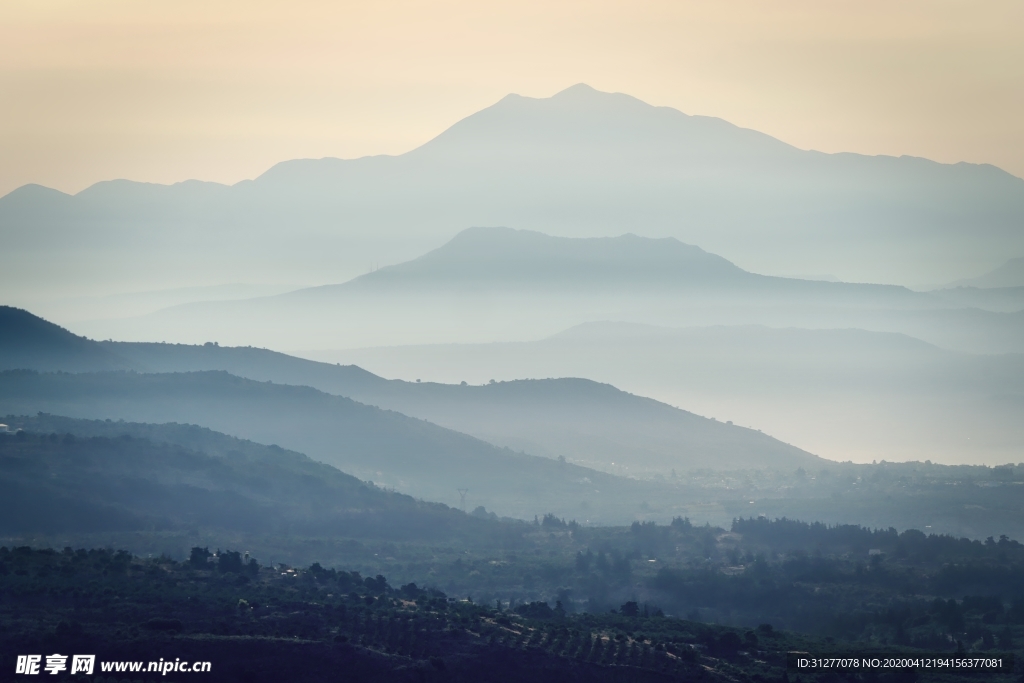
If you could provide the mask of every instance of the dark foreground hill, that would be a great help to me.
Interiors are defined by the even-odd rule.
[[[528,468],[508,479],[490,499],[472,489],[468,492],[466,509],[479,518],[496,519],[486,508],[502,512],[505,505],[517,510],[536,508],[538,517],[551,511],[583,525],[627,523],[637,521],[666,523],[679,516],[727,527],[735,518],[750,514],[817,520],[831,524],[860,524],[874,528],[921,529],[977,539],[1005,535],[1015,538],[1024,536],[1024,498],[1020,497],[1024,466],[946,466],[928,463],[833,464],[817,469],[777,470],[697,471],[657,481],[636,481],[554,462],[545,479]],[[84,420],[42,415],[31,418],[12,416],[0,418],[13,427],[79,437],[119,437],[124,434],[216,455],[244,449],[236,439],[190,425],[160,425]],[[180,551],[183,541],[169,539],[128,546],[138,552]],[[318,545],[289,544],[288,551],[312,562]],[[270,547],[282,558],[285,548],[264,538],[246,547]],[[534,487],[509,503],[508,492],[524,481]],[[376,550],[361,555],[363,561],[375,559]],[[351,549],[335,548],[331,553],[347,553],[351,560]],[[395,553],[385,550],[380,557]]]
[[[610,652],[605,663],[625,664],[659,642],[656,632],[673,632],[667,642],[699,644],[699,654],[729,661],[740,647],[724,647],[723,631],[661,618],[661,613],[740,627],[745,630],[764,623],[842,639],[860,649],[892,644],[944,651],[991,652],[996,645],[1013,648],[1024,634],[1024,601],[1018,595],[1024,571],[1024,546],[1006,535],[982,541],[928,533],[737,516],[727,530],[677,517],[668,525],[637,522],[627,527],[587,527],[549,515],[531,524],[471,515],[372,488],[298,455],[185,426],[75,421],[42,415],[22,422],[40,431],[5,436],[0,443],[0,538],[15,551],[0,550],[0,607],[5,625],[0,637],[58,638],[104,633],[115,642],[141,646],[146,634],[231,637],[348,642],[396,651],[394,618],[417,618],[453,605],[436,591],[477,598],[474,605],[458,602],[448,625],[470,630],[465,644],[513,635],[476,629],[496,623],[520,634],[540,624],[542,632],[511,644],[553,646],[561,627],[599,630],[616,642],[639,640],[640,650],[622,662]],[[834,504],[872,485],[889,486],[889,495],[923,498],[928,489],[974,489],[1005,506],[1021,505],[1006,489],[1018,488],[1024,469],[1005,468],[980,487],[978,468],[961,468],[959,481],[914,482],[933,473],[887,465],[833,493]],[[84,547],[123,547],[161,559],[138,564],[125,552],[73,550]],[[330,617],[341,606],[362,614],[357,624]],[[36,555],[25,546],[67,548]],[[320,606],[294,602],[304,591]],[[73,605],[75,614],[49,619]],[[429,641],[421,625],[409,630]],[[207,445],[208,453],[181,445]],[[83,437],[58,432],[75,428]],[[412,658],[421,650],[396,653]],[[591,616],[569,618],[583,609]]]
[[[515,525],[468,516],[444,505],[422,502],[401,494],[384,491],[298,453],[238,439],[190,425],[147,425],[119,422],[88,421],[43,416],[18,422],[29,431],[0,437],[0,536],[36,536],[172,532],[256,534],[266,536],[326,536],[401,541],[446,541],[469,538],[479,545],[515,537]]]

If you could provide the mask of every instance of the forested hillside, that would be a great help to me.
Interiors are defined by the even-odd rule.
[[[68,432],[25,432],[0,437],[0,535],[34,537],[128,532],[242,534],[268,537],[294,535],[427,541],[473,538],[476,545],[502,544],[507,535],[514,542],[516,526],[470,517],[441,504],[427,503],[380,489],[295,452],[234,439],[197,427],[181,425],[156,426],[85,422],[82,431],[108,432],[109,436],[76,436]]]

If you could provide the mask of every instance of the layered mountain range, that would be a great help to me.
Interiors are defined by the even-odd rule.
[[[192,422],[260,441],[289,446],[367,478],[385,477],[382,482],[408,490],[450,493],[449,478],[457,475],[459,466],[444,459],[464,447],[445,446],[455,436],[417,421],[406,421],[405,414],[477,437],[496,445],[611,472],[638,475],[705,468],[728,469],[771,467],[789,470],[818,464],[820,459],[759,432],[710,419],[585,379],[524,380],[473,386],[387,380],[359,368],[310,361],[262,349],[143,343],[97,342],[80,337],[18,309],[0,307],[0,368],[87,373],[80,375],[4,375],[0,412],[31,414],[40,411],[79,417]],[[396,466],[396,458],[407,460],[403,450],[428,453],[421,464]],[[364,446],[353,449],[350,429],[360,433],[379,421],[379,430],[357,440]],[[384,460],[376,455],[382,443],[396,444]],[[496,463],[507,456],[483,455]]]
[[[388,377],[418,377],[426,381],[479,383],[523,377],[577,376],[586,377],[701,414],[761,429],[782,440],[831,459],[864,462],[875,460],[924,460],[997,464],[1020,461],[1024,430],[1019,417],[1024,401],[1024,354],[972,354],[950,351],[903,334],[852,329],[779,328],[760,325],[726,325],[695,327],[665,327],[605,321],[583,324],[536,341],[469,344],[433,344],[327,351],[310,355],[322,360],[356,364]]]
[[[546,337],[574,325],[602,320],[672,326],[756,324],[813,328],[854,328],[906,334],[946,348],[968,352],[999,353],[1024,351],[1024,289],[920,292],[897,286],[820,281],[766,276],[747,272],[719,256],[671,238],[652,239],[631,235],[602,238],[567,238],[504,228],[467,229],[439,248],[408,262],[382,268],[340,284],[306,288],[270,297],[184,304],[139,317],[76,323],[75,328],[95,338],[200,343],[210,340],[232,345],[256,345],[298,351],[432,343],[522,341]]]
[[[837,460],[910,459],[993,464],[1016,458],[1024,438],[1017,424],[1024,376],[1024,281],[1022,277],[1024,181],[989,166],[805,151],[717,119],[689,115],[580,85],[543,100],[511,96],[458,123],[422,147],[399,156],[289,161],[234,187],[193,181],[167,187],[111,180],[72,196],[30,185],[0,198],[5,303],[23,302],[84,338],[12,307],[0,311],[0,411],[16,415],[44,412],[94,419],[189,422],[297,450],[367,479],[425,498],[453,502],[456,489],[470,488],[501,514],[524,515],[538,509],[608,521],[646,514],[637,510],[681,511],[677,485],[630,479],[704,470],[829,468],[809,451]],[[586,507],[613,490],[622,507]]]
[[[422,499],[470,509],[481,519],[553,514],[593,525],[689,517],[719,524],[752,513],[874,525],[924,526],[977,536],[1016,530],[1014,493],[1002,476],[1015,468],[948,467],[930,463],[859,465],[823,460],[751,429],[702,417],[601,384],[579,379],[496,381],[478,385],[386,380],[356,367],[313,362],[262,349],[94,341],[81,338],[18,309],[0,308],[0,354],[4,367],[41,367],[0,371],[0,414],[8,427],[51,436],[30,438],[40,457],[29,463],[16,445],[0,465],[0,484],[13,486],[11,533],[87,531],[76,519],[108,534],[143,528],[181,533],[193,523],[211,534],[258,533],[261,524],[294,532],[382,536],[373,525],[397,522],[420,509],[410,499],[382,497],[337,470]],[[744,358],[740,372],[783,407],[807,380],[792,359],[812,360],[824,383],[860,378],[860,391],[872,389],[871,366],[884,356],[894,364],[924,367],[955,355],[910,339],[844,331],[756,330],[748,338],[732,328],[678,331],[593,324],[558,336],[583,363],[589,353],[577,342],[630,338],[643,344],[633,350],[653,363],[686,357],[696,338],[712,336],[722,358]],[[426,507],[423,518],[437,519],[442,537],[469,528],[440,508]],[[780,366],[770,379],[758,375],[758,360],[746,357],[755,347]],[[700,358],[714,376],[716,360],[705,351],[685,372],[691,383],[701,384]],[[831,350],[855,365],[836,369],[820,336],[832,337]],[[1011,395],[1019,384],[1007,367],[995,368]],[[102,439],[78,446],[63,434]],[[541,361],[552,349],[537,348],[529,353]],[[892,377],[891,390],[915,375]],[[71,496],[73,480],[90,489]],[[307,452],[320,466],[284,449]],[[239,442],[209,429],[252,440]],[[160,442],[181,446],[189,452],[164,448]],[[491,367],[502,369],[502,359],[491,357]],[[816,388],[814,396],[840,397]],[[676,355],[658,349],[665,340]]]
[[[235,438],[192,425],[174,424],[157,425],[105,420],[79,420],[49,415],[12,419],[22,436],[0,436],[0,534],[17,536],[23,534],[102,533],[197,530],[273,535],[338,535],[376,539],[436,541],[469,536],[478,542],[490,536],[500,544],[503,532],[493,520],[468,517],[444,505],[424,503],[390,491],[384,491],[298,453]]]
[[[118,180],[99,183],[73,196],[38,186],[25,186],[0,199],[0,234],[6,254],[17,257],[3,273],[0,287],[22,298],[81,295],[83,281],[96,293],[240,282],[309,284],[344,281],[372,266],[406,261],[438,246],[466,227],[503,225],[564,236],[612,236],[630,232],[650,237],[673,237],[717,253],[751,271],[781,275],[812,272],[829,273],[843,280],[912,284],[947,282],[983,273],[1024,252],[1024,181],[989,165],[937,163],[919,158],[829,154],[803,150],[721,120],[653,106],[626,95],[602,93],[580,84],[543,100],[512,95],[456,124],[425,145],[399,156],[287,161],[276,165],[258,178],[229,186],[193,181],[164,186]]]

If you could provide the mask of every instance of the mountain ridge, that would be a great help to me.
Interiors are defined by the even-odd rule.
[[[221,347],[211,343],[201,346],[120,342],[91,342],[124,361],[125,367],[141,372],[164,373],[221,371],[254,381],[308,387],[428,421],[494,444],[553,458],[563,456],[603,471],[626,468],[634,474],[700,467],[798,466],[814,456],[757,432],[716,422],[650,399],[623,392],[612,386],[578,378],[514,381],[481,386],[444,385],[386,380],[356,366],[341,366],[300,359],[264,349]],[[37,325],[39,319],[23,311],[20,317]],[[0,370],[9,366],[0,345]],[[50,359],[47,369],[60,369],[59,359]]]
[[[670,237],[647,238],[628,233],[624,235],[592,238],[569,238],[553,236],[535,231],[496,227],[476,227],[462,230],[442,246],[408,262],[387,266],[345,282],[301,289],[284,294],[298,297],[311,292],[323,293],[348,288],[364,289],[389,282],[392,286],[424,276],[431,278],[432,282],[474,280],[478,285],[484,277],[520,287],[529,287],[555,280],[565,284],[588,287],[608,281],[622,280],[635,285],[655,276],[681,276],[686,279],[711,278],[717,281],[761,278],[739,268],[724,258]],[[422,287],[433,283],[421,281],[415,284]]]
[[[670,237],[654,238],[631,235],[608,237],[561,237],[523,229],[477,227],[465,230],[441,246],[406,262],[381,268],[343,283],[296,289],[279,295],[232,301],[208,301],[183,304],[133,318],[80,323],[78,328],[94,337],[142,341],[156,339],[193,343],[212,338],[233,346],[252,345],[290,349],[335,349],[417,344],[510,342],[544,338],[573,325],[600,320],[679,326],[763,324],[779,327],[854,328],[908,334],[948,349],[976,353],[1004,353],[1024,350],[1017,295],[966,297],[940,292],[918,292],[899,285],[832,282],[769,276],[748,272],[720,256]]]
[[[445,382],[464,380],[476,383],[520,377],[583,376],[704,415],[764,429],[777,438],[833,460],[862,462],[924,459],[947,463],[1017,463],[1024,438],[1024,424],[1018,419],[1024,400],[1024,354],[968,354],[952,351],[904,334],[853,329],[809,329],[755,325],[696,325],[668,328],[617,322],[584,324],[540,340],[476,344],[433,344],[312,352],[307,357],[333,362],[355,363],[382,375]]]
[[[98,181],[75,193],[68,193],[36,183],[26,183],[1,196],[0,202],[16,193],[36,192],[40,189],[66,197],[76,197],[97,194],[95,188],[127,183],[133,186],[153,188],[167,188],[199,185],[220,188],[230,188],[249,185],[273,178],[277,171],[293,165],[340,162],[354,162],[372,159],[392,159],[432,149],[439,144],[458,137],[489,115],[519,103],[548,103],[559,104],[569,101],[590,103],[595,96],[619,103],[627,103],[635,111],[655,111],[670,117],[707,123],[716,127],[746,134],[775,148],[808,153],[829,157],[844,156],[861,159],[882,159],[925,162],[935,166],[986,169],[1019,181],[1024,180],[993,164],[963,161],[941,162],[925,157],[903,154],[868,154],[844,151],[830,152],[801,148],[757,129],[740,126],[719,117],[687,113],[670,106],[649,104],[627,93],[600,91],[582,82],[565,88],[549,97],[531,97],[512,92],[479,111],[462,118],[429,140],[406,151],[395,154],[371,154],[358,157],[341,157],[297,158],[276,162],[253,178],[240,180],[234,183],[225,183],[190,178],[168,183],[160,183],[120,178]],[[575,97],[584,93],[587,99]]]
[[[0,440],[0,486],[5,492],[0,533],[18,535],[35,533],[193,530],[197,532],[312,533],[378,538],[447,540],[488,528],[500,532],[493,521],[471,517],[440,504],[428,503],[380,489],[296,452],[239,439],[193,425],[132,423],[122,421],[80,420],[42,414],[32,417],[7,416],[6,420],[25,432],[21,438]],[[18,451],[34,456],[29,463]]]
[[[20,309],[0,305],[0,347],[2,354],[0,369],[29,368],[46,371],[59,370],[70,371],[93,370],[122,370],[131,367],[128,362],[89,339],[74,334],[68,330]]]
[[[471,508],[483,504],[499,515],[525,519],[548,513],[576,518],[585,510],[590,523],[621,524],[648,517],[645,500],[658,503],[649,513],[665,521],[685,508],[674,485],[613,475],[573,463],[516,452],[428,422],[306,387],[251,381],[220,371],[150,374],[128,373],[40,373],[28,370],[0,371],[0,413],[17,416],[44,413],[79,419],[122,419],[129,422],[194,424],[240,438],[297,451],[358,478],[424,500],[455,503],[457,488],[472,490]],[[798,460],[811,467],[828,466],[828,462],[793,449]]]
[[[78,245],[94,247],[92,272],[144,289],[140,278],[172,273],[183,257],[202,272],[247,281],[274,263],[284,278],[311,272],[321,281],[348,279],[370,263],[402,261],[437,245],[460,228],[473,225],[507,225],[567,236],[602,236],[631,231],[654,237],[672,236],[723,256],[749,270],[778,274],[807,271],[809,263],[844,280],[907,283],[943,282],[993,265],[1007,253],[1024,253],[1024,239],[1016,228],[1024,211],[1024,181],[991,166],[940,163],[908,157],[876,157],[803,151],[755,131],[579,86],[552,98],[508,98],[458,122],[426,144],[402,155],[281,162],[253,180],[226,186],[191,180],[168,187],[109,180],[53,204],[35,192],[15,191],[0,199],[0,236],[36,267],[21,274],[50,275],[71,287],[57,256]],[[154,265],[136,273],[106,250],[125,251]],[[335,258],[309,258],[310,243]],[[230,243],[243,258],[226,258]],[[188,249],[196,247],[212,256],[208,260]]]

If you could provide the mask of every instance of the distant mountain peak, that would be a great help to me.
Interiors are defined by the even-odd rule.
[[[568,99],[585,100],[591,101],[602,98],[615,97],[622,97],[622,93],[611,93],[594,88],[588,84],[581,82],[564,89],[556,93],[548,99],[555,100],[564,100]],[[630,96],[625,96],[631,99],[637,99]],[[642,100],[636,100],[638,103]]]
[[[486,288],[491,284],[505,286],[514,283],[529,288],[557,283],[568,287],[642,286],[757,278],[725,259],[671,237],[649,238],[629,233],[613,237],[576,238],[555,236],[535,231],[502,227],[473,227],[462,231],[442,246],[414,260],[385,268],[355,279],[350,283],[358,287],[418,283],[424,286],[473,285]]]
[[[692,115],[579,83],[543,98],[512,95],[457,122],[424,145],[402,154],[347,159],[295,160],[278,164],[254,180],[229,187],[195,181],[166,186],[121,181],[101,183],[73,196],[28,187],[0,199],[0,242],[19,267],[0,271],[0,286],[8,288],[32,281],[73,294],[79,286],[77,268],[126,291],[155,288],[141,278],[188,277],[241,279],[300,276],[305,281],[337,281],[363,271],[367,263],[403,261],[441,242],[455,226],[504,225],[582,236],[635,233],[678,236],[763,273],[830,272],[847,281],[917,284],[941,282],[968,275],[964,264],[991,263],[1024,253],[1024,181],[989,166],[939,164],[921,159],[801,150],[768,135],[709,116]],[[91,254],[70,270],[63,254]]]
[[[569,94],[584,93],[598,93],[602,92],[585,83],[581,82],[568,87],[554,95],[556,97]]]
[[[32,206],[34,202],[61,202],[69,199],[73,196],[58,190],[34,183],[30,183],[19,187],[0,197],[6,206],[15,206],[20,203],[28,206]]]

